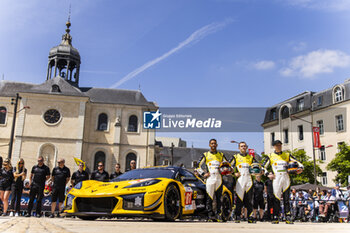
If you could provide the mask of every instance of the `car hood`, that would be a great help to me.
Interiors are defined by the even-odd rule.
[[[81,189],[77,189],[73,188],[69,193],[75,196],[87,197],[90,196],[95,196],[104,195],[102,196],[110,195],[114,195],[118,194],[121,195],[125,193],[146,191],[147,186],[142,187],[126,188],[127,186],[139,183],[150,180],[152,180],[155,178],[149,178],[145,179],[131,180],[126,181],[112,182],[103,182],[91,180],[83,181]],[[161,180],[163,180],[160,178],[156,178]]]

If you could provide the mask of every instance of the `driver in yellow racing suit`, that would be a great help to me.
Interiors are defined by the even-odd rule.
[[[299,167],[296,174],[300,174],[303,170],[303,165],[298,161],[288,152],[282,152],[282,143],[280,140],[276,140],[273,142],[274,152],[268,155],[263,165],[266,174],[267,173],[267,169],[270,165],[274,174],[273,185],[273,189],[274,195],[277,199],[276,203],[273,207],[273,212],[274,218],[272,223],[278,223],[278,216],[280,212],[280,202],[282,196],[283,198],[284,210],[286,218],[286,224],[293,224],[291,217],[289,198],[290,196],[290,187],[291,181],[287,169],[288,164],[290,161],[294,161],[298,163]]]
[[[209,220],[214,221],[221,221],[221,200],[223,184],[222,180],[222,176],[219,170],[220,164],[224,161],[228,161],[222,152],[218,152],[216,149],[218,145],[216,139],[211,139],[209,142],[210,151],[204,153],[200,159],[199,158],[197,172],[206,178],[207,178],[206,183],[206,190],[208,195],[207,202],[207,207]],[[214,214],[213,207],[213,200],[216,196],[216,215]],[[201,166],[205,165],[206,171],[203,170]]]
[[[248,146],[247,146],[246,142],[240,142],[238,146],[240,151],[240,153],[234,155],[230,163],[235,170],[235,176],[238,177],[236,184],[236,201],[235,218],[236,218],[235,222],[239,224],[243,205],[247,208],[248,223],[255,223],[256,221],[252,218],[253,208],[252,204],[253,194],[253,188],[252,190],[253,182],[252,177],[250,173],[250,167],[253,162],[257,162],[253,156],[249,154],[247,154],[247,150]]]

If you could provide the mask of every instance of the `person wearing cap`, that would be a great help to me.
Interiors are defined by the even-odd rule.
[[[247,153],[248,145],[244,142],[240,142],[238,145],[240,152],[234,155],[230,161],[231,165],[235,170],[235,176],[237,177],[236,188],[236,197],[235,222],[238,223],[240,222],[240,218],[243,206],[247,208],[248,223],[254,223],[257,221],[253,217],[253,188],[252,190],[253,184],[252,176],[250,173],[250,167],[253,162],[257,162],[253,156]]]
[[[209,221],[222,221],[221,214],[221,208],[222,204],[221,201],[222,191],[223,185],[222,176],[219,170],[220,164],[224,161],[228,161],[222,152],[218,152],[217,149],[218,144],[216,139],[210,139],[209,144],[210,150],[202,155],[197,164],[198,164],[197,170],[199,174],[206,178],[207,178],[206,183],[206,191],[208,196],[206,206],[208,211],[208,215]],[[213,201],[215,197],[217,205],[216,210],[216,214],[214,214],[213,205]],[[205,164],[205,170],[201,169]]]
[[[265,173],[270,165],[275,177],[273,181],[273,189],[275,197],[280,201],[283,196],[284,211],[286,218],[286,224],[293,224],[291,217],[290,205],[289,201],[290,193],[290,185],[291,183],[289,175],[287,171],[287,167],[289,162],[293,161],[298,163],[299,167],[296,174],[300,174],[303,170],[303,165],[298,161],[288,152],[282,151],[282,143],[280,140],[276,140],[273,142],[274,152],[268,155],[263,165]],[[274,214],[274,218],[273,223],[278,223],[278,217]],[[277,209],[275,213],[280,213],[280,205],[276,206]]]

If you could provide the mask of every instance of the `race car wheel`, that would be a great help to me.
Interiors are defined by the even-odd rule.
[[[226,193],[224,193],[222,203],[222,218],[224,222],[225,220],[225,222],[229,220],[231,212],[232,207],[231,202],[231,200],[228,194]]]
[[[95,220],[99,217],[95,216],[79,216],[78,218],[82,219],[83,220],[92,220],[90,221]]]
[[[181,200],[179,191],[175,185],[174,184],[170,184],[167,188],[165,192],[164,199],[164,214],[165,220],[170,221],[175,221],[180,215],[181,211],[181,207],[180,202]]]

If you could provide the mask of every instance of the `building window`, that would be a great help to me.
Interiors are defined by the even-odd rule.
[[[343,115],[337,115],[336,118],[336,130],[337,132],[342,131],[344,130],[344,126]]]
[[[317,101],[317,106],[321,106],[323,103],[323,96],[318,96]]]
[[[276,109],[277,108],[275,108],[271,110],[270,113],[270,118],[271,120],[275,120],[277,118]]]
[[[102,131],[106,131],[108,127],[108,118],[107,114],[103,113],[101,113],[100,115],[99,113],[98,120],[98,125],[97,130]]]
[[[105,165],[106,156],[104,152],[103,151],[99,151],[95,153],[94,162],[94,170],[97,170],[98,164],[100,162],[101,162]]]
[[[299,125],[298,128],[298,134],[299,138],[298,136],[299,140],[303,140],[304,139],[303,130],[303,125]]]
[[[323,186],[326,186],[328,184],[327,179],[327,172],[323,172],[321,176],[321,182]]]
[[[285,129],[283,130],[284,134],[284,143],[288,144],[289,140],[288,133],[288,129]]]
[[[320,136],[321,135],[325,134],[324,133],[324,125],[323,120],[319,120],[315,123],[317,123],[317,127],[319,127]]]
[[[0,124],[5,124],[6,120],[7,109],[3,106],[1,106],[0,109]]]
[[[323,161],[327,160],[326,159],[326,157],[325,146],[321,146],[319,152],[319,159]]]
[[[334,98],[335,102],[339,102],[343,100],[343,92],[341,88],[340,87],[336,87],[338,88],[335,88],[334,93]]]
[[[337,152],[338,154],[341,150],[340,151],[340,146],[344,144],[344,142],[338,142],[337,145]]]
[[[133,115],[132,115],[129,117],[128,132],[137,132],[138,130],[138,120],[137,116]]]
[[[289,116],[289,108],[286,106],[285,105],[282,109],[281,113],[282,117],[282,119],[288,118]]]
[[[131,152],[132,153],[128,153],[126,157],[125,171],[131,170],[130,169],[130,163],[133,159],[136,163],[137,159],[137,158],[136,154]]]
[[[297,111],[302,111],[304,108],[304,98],[300,98],[302,99],[298,99],[297,102]]]
[[[271,134],[271,145],[273,145],[273,143],[275,140],[275,134],[273,131]]]
[[[55,84],[53,85],[52,86],[51,92],[61,92],[61,91],[58,85]]]

